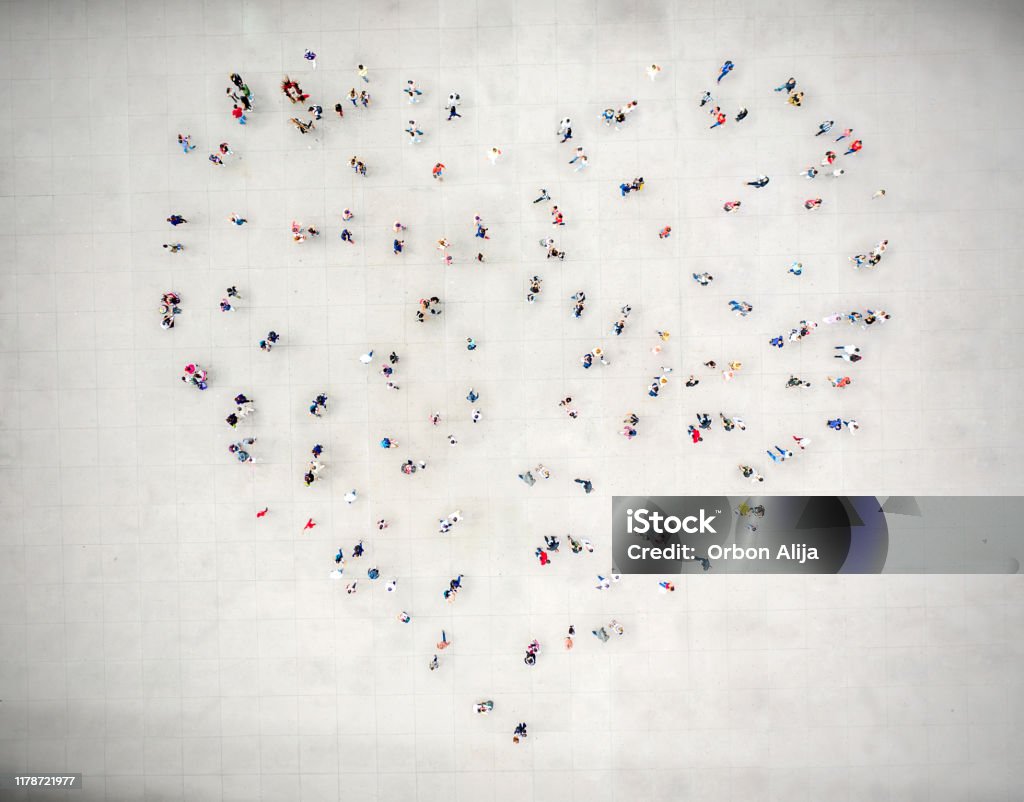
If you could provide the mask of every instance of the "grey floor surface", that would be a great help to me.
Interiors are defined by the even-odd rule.
[[[1019,494],[1021,61],[1024,19],[1020,2],[342,2],[0,1],[0,679],[0,772],[83,772],[80,793],[9,793],[10,798],[193,800],[1020,800],[1022,785],[1024,583],[1017,577],[693,577],[663,596],[652,577],[628,577],[605,593],[593,587],[607,568],[612,494],[744,493],[741,461],[765,473],[765,494]],[[869,307],[891,313],[884,327],[825,326],[778,351],[767,342],[802,321]],[[289,73],[326,111],[315,132],[301,137],[277,85]],[[800,178],[848,126],[865,144],[839,177]],[[547,533],[592,539],[595,554],[561,552],[544,568],[532,554]],[[257,98],[245,128],[230,119],[229,72],[240,71]],[[785,465],[770,465],[765,450],[798,434],[814,442]],[[877,269],[854,271],[847,259],[887,238],[891,245]],[[158,299],[172,289],[184,299],[174,330],[160,329]],[[362,538],[368,553],[332,581],[333,554]],[[301,474],[314,442],[326,446],[322,479],[307,489]],[[223,421],[241,391],[258,410],[233,433]],[[177,379],[191,360],[209,370],[211,388],[202,394]],[[715,131],[697,102],[706,88],[731,116]],[[602,108],[640,102],[620,131],[599,121]],[[717,418],[704,443],[691,445],[685,429],[701,411]],[[256,465],[237,464],[226,445],[256,435]],[[371,108],[331,111],[353,86],[372,92]],[[799,109],[771,90],[793,74],[807,97]],[[416,324],[417,299],[443,297],[444,315]],[[603,645],[588,633],[615,617],[626,634]],[[858,344],[866,358],[851,366],[830,356],[836,344]],[[555,230],[537,188],[547,187],[568,223]],[[377,371],[392,348],[400,354],[392,392]],[[529,489],[515,475],[541,462],[553,473]],[[434,673],[426,667],[443,628],[453,641]],[[583,371],[579,357],[598,345],[612,364]],[[675,369],[657,400],[645,391],[663,365]],[[320,228],[321,237],[293,243],[291,220]],[[566,261],[547,261],[537,240],[553,234]],[[339,241],[342,209],[353,209],[354,246]],[[217,309],[229,283],[244,296],[232,314]],[[206,158],[222,140],[237,154],[220,168]],[[617,434],[627,411],[641,417],[635,441]],[[407,224],[403,255],[391,254],[393,221]],[[574,139],[560,145],[554,131],[561,116],[573,118]],[[457,90],[463,117],[447,123],[443,100]],[[534,637],[543,645],[537,666],[524,667],[521,655]],[[836,415],[861,423],[857,435],[825,428]],[[465,518],[446,536],[435,521],[458,508]],[[331,396],[323,419],[305,411],[318,391]],[[465,587],[451,606],[440,593],[461,572]],[[722,431],[717,413],[742,417],[747,431]],[[621,338],[609,331],[624,303],[633,309]],[[411,77],[425,93],[414,107],[400,91]],[[537,303],[524,303],[531,275],[545,279]],[[582,288],[589,305],[574,321],[569,296]],[[616,187],[639,175],[646,187],[624,199]],[[283,336],[271,354],[256,346],[270,328]],[[580,173],[567,163],[578,144],[591,161]],[[429,463],[413,477],[398,470],[406,457]],[[402,132],[412,118],[426,134],[416,146]],[[487,242],[472,237],[476,213],[491,227]],[[728,312],[731,298],[754,305],[746,319]],[[581,415],[571,421],[556,402],[569,394]],[[184,156],[174,140],[188,131],[198,149]],[[515,722],[528,721],[529,739],[511,744]],[[560,643],[570,623],[580,634],[571,653]],[[813,382],[805,391],[784,388],[791,373]],[[831,389],[826,376],[851,375],[852,387]],[[719,373],[729,360],[744,365],[729,383]],[[369,165],[364,179],[346,166],[353,155]],[[471,710],[484,697],[496,702],[488,718]],[[763,172],[772,182],[760,191],[743,184]],[[452,241],[447,269],[433,243]],[[163,221],[173,211],[190,220],[176,230]],[[832,118],[835,132],[815,138],[818,122]],[[429,175],[438,160],[447,166],[443,185]],[[470,386],[484,418],[471,422]],[[716,86],[725,58],[738,67]],[[595,482],[588,497],[572,479]]]

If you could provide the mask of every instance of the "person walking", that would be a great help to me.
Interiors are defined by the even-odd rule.
[[[463,116],[458,113],[457,109],[461,102],[461,96],[457,93],[454,92],[449,94],[446,107],[448,112],[447,122],[456,117],[460,118]]]
[[[408,120],[408,126],[404,131],[409,135],[411,144],[417,144],[421,142],[424,132],[419,128],[414,120]]]
[[[420,96],[424,93],[416,87],[415,81],[410,79],[406,81],[406,86],[402,91],[407,94],[408,98],[410,104],[418,103]]]

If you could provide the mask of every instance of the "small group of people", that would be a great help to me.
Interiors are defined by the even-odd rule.
[[[233,443],[228,446],[228,451],[234,455],[240,463],[251,463],[255,460],[246,449],[251,446],[256,442],[256,438],[250,437],[237,442]]]
[[[443,313],[442,302],[437,296],[430,296],[432,297],[419,299],[419,307],[415,314],[415,318],[416,322],[421,323],[425,322],[427,312],[433,316],[439,315]]]
[[[603,643],[607,643],[610,638],[610,633],[614,634],[619,637],[624,636],[624,628],[617,620],[613,619],[606,625],[592,630],[592,634]]]
[[[239,421],[244,419],[250,415],[255,409],[253,401],[244,394],[241,393],[235,396],[234,401],[236,409],[226,417],[226,421],[231,428],[236,428]]]
[[[297,221],[293,220],[290,227],[292,238],[294,242],[302,242],[306,241],[307,237],[314,237],[319,236],[320,232],[315,226],[311,225],[305,226]]]
[[[281,89],[284,96],[290,100],[292,104],[302,103],[309,99],[310,95],[302,90],[298,82],[285,75],[281,83]]]
[[[184,368],[180,381],[190,384],[200,390],[204,390],[208,389],[207,378],[207,371],[196,363],[188,363]]]
[[[524,482],[528,486],[532,486],[536,483],[536,478],[535,474],[540,476],[543,479],[550,479],[552,474],[543,464],[539,464],[534,468],[518,474],[518,478]]]
[[[637,192],[642,190],[644,186],[644,179],[642,176],[634,178],[631,182],[624,182],[620,183],[619,187],[622,198],[632,192]]]
[[[265,338],[259,341],[259,346],[262,351],[270,352],[275,344],[280,341],[280,336],[276,331],[272,330],[268,332]]]
[[[310,415],[317,417],[322,417],[322,413],[326,411],[327,407],[328,397],[326,393],[319,393],[313,399],[308,409]]]
[[[231,85],[225,89],[227,97],[232,101],[232,116],[240,125],[245,125],[247,121],[245,114],[253,109],[254,96],[246,83],[238,73],[230,73],[229,78]]]
[[[884,323],[891,319],[891,315],[884,310],[877,310],[866,309],[864,313],[854,310],[847,313],[835,313],[822,319],[825,324],[835,324],[845,319],[851,325],[860,324],[862,329],[877,323]]]
[[[463,574],[459,574],[458,576],[450,580],[448,588],[442,592],[442,596],[446,602],[451,603],[455,600],[456,596],[462,587]]]
[[[590,351],[583,354],[581,358],[581,364],[584,369],[588,369],[593,365],[595,358],[604,366],[610,366],[610,362],[606,357],[602,347],[595,347]]]
[[[544,547],[537,546],[534,553],[542,567],[551,563],[550,555],[557,553],[560,549],[561,543],[557,536],[551,536],[545,535],[543,539],[545,543]],[[586,538],[578,539],[567,533],[566,538],[573,554],[581,554],[584,550],[590,553],[594,553],[594,547],[590,540]]]
[[[308,487],[314,483],[325,466],[319,461],[319,457],[323,454],[324,448],[321,444],[317,443],[312,447],[311,451],[312,457],[304,474],[304,484]]]
[[[180,307],[181,299],[179,295],[173,291],[167,291],[162,296],[160,311],[162,316],[161,323],[162,328],[167,329],[173,328],[175,324],[175,317],[183,311]]]
[[[795,92],[797,84],[795,77],[789,77],[783,84],[775,88],[774,91],[779,92],[786,91],[787,95],[787,102],[791,105],[798,107],[802,106],[802,101],[804,97],[804,92]]]
[[[454,526],[462,520],[462,510],[455,510],[454,512],[439,520],[439,533],[444,534],[449,533]]]
[[[868,254],[856,254],[848,258],[854,264],[854,268],[857,269],[866,266],[870,268],[876,267],[880,262],[888,246],[888,239],[880,241]]]
[[[621,126],[626,120],[627,116],[637,108],[638,104],[638,100],[632,100],[617,109],[607,108],[601,113],[600,118],[608,126],[615,125],[616,130],[619,130]]]

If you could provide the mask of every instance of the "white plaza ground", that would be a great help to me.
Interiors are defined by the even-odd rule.
[[[658,594],[657,577],[629,576],[605,592],[594,587],[609,572],[612,495],[752,493],[736,466],[749,463],[767,477],[758,494],[1019,494],[1021,71],[1024,16],[1020,2],[633,2],[448,2],[3,0],[0,24],[0,773],[83,773],[80,792],[0,792],[0,799],[139,800],[464,800],[1017,801],[1022,770],[1024,585],[1018,576],[685,576],[672,594]],[[777,350],[767,340],[835,312],[887,310],[892,320],[866,330],[840,322]],[[315,131],[302,137],[287,118],[311,116],[279,91],[287,73],[325,109]],[[848,126],[865,147],[812,180],[800,177]],[[239,72],[256,97],[244,128],[230,118],[229,73]],[[171,289],[183,298],[174,329],[160,328],[159,297]],[[781,465],[764,452],[797,434],[814,442]],[[301,481],[314,442],[325,445],[323,475],[311,488]],[[889,239],[878,267],[856,271],[847,259]],[[234,431],[224,422],[240,392],[258,409]],[[253,435],[256,465],[238,464],[227,444]],[[205,393],[178,380],[193,360],[210,372]],[[730,118],[717,130],[698,100],[708,89]],[[619,131],[598,118],[633,99],[640,103]],[[800,109],[772,90],[793,75],[806,95]],[[415,322],[418,298],[442,298],[444,314]],[[835,345],[858,344],[865,358],[854,366],[831,357]],[[686,433],[700,411],[716,420],[696,446]],[[563,546],[543,568],[533,551],[553,534]],[[590,633],[615,618],[626,633],[603,644]],[[583,370],[579,358],[598,345],[612,364]],[[516,475],[541,463],[553,474],[529,488]],[[392,349],[400,355],[391,391],[378,371]],[[321,237],[292,242],[291,220],[320,228]],[[646,388],[663,365],[675,371],[657,399]],[[592,539],[596,553],[571,554],[565,534]],[[218,168],[206,159],[225,140],[237,156]],[[231,314],[217,308],[229,284],[243,296]],[[551,235],[566,260],[546,260],[538,240]],[[461,94],[461,119],[445,121],[448,92]],[[372,93],[368,110],[344,101],[351,87]],[[392,254],[393,221],[404,222],[405,253]],[[640,416],[636,440],[618,434],[629,411]],[[436,521],[459,508],[465,519],[442,535]],[[723,432],[718,413],[743,418],[747,430]],[[339,545],[348,560],[343,580],[329,579]],[[622,337],[610,333],[624,303],[633,307]],[[445,268],[433,243],[446,236],[455,263]],[[306,410],[318,392],[331,398],[320,420]],[[860,423],[857,434],[825,427],[836,416]],[[567,217],[553,228],[542,186]],[[580,173],[567,163],[580,144],[591,161]],[[411,78],[425,93],[415,106],[400,91]],[[459,573],[464,587],[452,605],[441,594]],[[428,671],[442,628],[453,643]],[[644,189],[621,198],[618,185],[641,175]],[[283,339],[269,354],[256,345],[273,328]],[[576,321],[569,296],[581,289],[589,303]],[[544,278],[536,304],[524,300],[533,274]],[[569,115],[574,137],[562,145],[554,130]],[[414,146],[403,130],[413,118],[426,135]],[[473,238],[475,213],[489,225],[489,241]],[[746,319],[729,312],[731,298],[754,305]],[[429,465],[410,477],[398,468],[407,457]],[[522,663],[532,639],[542,643],[536,666]],[[581,414],[571,421],[557,402],[568,394]],[[851,375],[853,386],[833,390],[825,376]],[[728,383],[719,374],[729,360],[744,365]],[[190,133],[196,151],[183,155],[176,134]],[[514,746],[511,731],[523,720],[530,737]],[[368,165],[366,178],[346,166],[353,155]],[[570,623],[578,632],[572,652],[561,645]],[[490,716],[473,713],[480,699],[495,700]],[[794,373],[813,387],[786,389]],[[726,58],[737,68],[714,83]]]

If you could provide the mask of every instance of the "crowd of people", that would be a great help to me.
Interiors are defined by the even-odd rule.
[[[280,83],[281,94],[293,105],[305,106],[309,118],[290,117],[288,121],[302,136],[315,134],[318,123],[344,125],[346,101],[361,113],[371,113],[370,72],[360,63],[354,70],[357,84],[339,97],[316,100],[287,74]],[[372,583],[381,579],[381,569],[372,561],[373,537],[366,537],[347,550],[337,546],[330,578],[347,580],[346,593],[353,596],[363,575]],[[767,480],[760,465],[774,469],[794,457],[794,451],[776,444],[772,433],[763,432],[764,456],[757,458],[758,447],[744,443],[751,455],[738,465],[742,476],[759,485]],[[232,119],[241,125],[249,124],[256,97],[239,74],[231,73],[227,90]],[[555,127],[559,145],[574,140],[568,162],[577,173],[585,169],[594,154],[574,142],[587,128],[564,116]],[[845,153],[827,150],[819,165],[837,179],[847,173],[838,160],[859,157],[864,145],[847,126],[834,142],[849,140]],[[747,119],[751,113],[740,103],[729,113],[708,89],[700,98],[699,107],[710,113],[712,130]],[[887,311],[869,310],[833,313],[821,318],[825,327],[845,321],[863,330],[891,319]],[[635,118],[639,102],[631,100],[595,115],[603,124],[619,129]],[[776,334],[767,341],[776,349],[802,341],[820,328],[816,320],[802,320],[786,334]],[[420,298],[411,318],[420,325],[443,314],[445,304],[438,295]],[[302,476],[306,488],[316,484],[325,468],[323,444],[315,443]],[[160,307],[162,328],[172,329],[181,310],[181,296],[171,289],[163,294]],[[547,534],[532,555],[546,568],[556,563],[562,544],[560,537]],[[695,446],[713,430],[714,419],[710,411],[698,411],[686,431]],[[890,243],[884,238],[870,252],[851,255],[852,269],[877,268]],[[482,250],[498,231],[478,212],[469,223],[474,240]],[[226,421],[233,430],[255,411],[254,402],[240,392]],[[602,644],[625,635],[625,627],[615,619],[595,623],[591,633]],[[802,108],[806,96],[792,76],[778,87],[765,87],[765,92],[784,92],[789,106]],[[242,464],[260,461],[250,453],[258,438],[249,436],[230,443],[227,451]],[[411,78],[382,91],[402,92],[411,107],[422,102],[427,91]],[[185,367],[180,380],[204,391],[212,380],[201,366],[191,361]],[[867,349],[856,343],[836,344],[834,357],[845,360],[851,368],[867,356]],[[600,343],[579,357],[583,370],[613,365]],[[319,227],[292,220],[289,234],[296,247],[320,234]],[[674,367],[664,364],[647,385],[647,396],[656,399],[667,386]],[[526,486],[553,479],[555,473],[542,463],[517,474]],[[560,229],[572,225],[572,210],[562,201],[549,207],[550,224]],[[731,382],[744,366],[738,361],[729,361],[721,371],[713,359],[702,365],[725,382]],[[452,91],[442,102],[449,124],[460,125],[462,96]],[[568,317],[579,321],[586,313],[587,288],[579,288],[569,299]],[[395,370],[400,357],[393,351],[379,372],[388,389],[400,391]],[[831,431],[856,433],[861,427],[857,420],[840,415],[823,421]],[[456,263],[455,247],[443,236],[434,243],[443,269]],[[640,436],[640,416],[628,411],[618,432],[629,441]],[[402,474],[410,477],[427,468],[427,461],[402,455],[396,460]],[[392,257],[403,256],[407,226],[397,220],[392,225]],[[734,215],[744,215],[751,200],[724,198],[708,200]],[[723,432],[749,429],[742,417],[721,410],[717,414]],[[439,520],[439,534],[455,537],[463,513],[459,509]],[[340,213],[340,242],[354,246],[356,236],[346,225],[357,213],[347,207]],[[430,672],[444,668],[439,655],[453,644],[444,630],[427,665]],[[538,240],[547,259],[566,260],[566,254],[547,233]],[[594,553],[591,539],[566,533],[570,554]],[[742,320],[756,314],[752,303],[737,297],[728,302],[728,310]],[[626,329],[632,306],[621,306],[607,333],[619,337]],[[855,394],[853,375],[823,375],[832,388]],[[464,574],[459,574],[438,592],[450,604],[463,590]],[[619,198],[643,191],[646,179],[641,175],[618,184]],[[527,282],[526,304],[537,304],[541,299],[543,279],[534,274]],[[469,420],[475,424],[483,420],[479,393],[470,387],[466,398],[470,405]],[[318,393],[307,408],[312,418],[321,418],[328,412],[328,394]],[[428,134],[415,120],[407,120],[404,129],[410,144],[419,145]],[[221,312],[234,312],[242,296],[233,284],[220,301]],[[209,157],[214,167],[225,167],[234,152],[225,141]],[[252,346],[268,355],[283,338],[274,329]],[[716,95],[740,66],[727,59],[715,79]],[[649,333],[652,354],[660,354],[671,334],[661,329]],[[197,148],[189,132],[178,133],[176,143],[185,157]],[[541,651],[540,639],[533,639],[526,649],[525,665],[535,666]],[[808,139],[830,134],[836,122],[829,118],[808,131]],[[569,395],[557,402],[572,421],[582,413]],[[370,175],[366,163],[354,155],[347,164],[361,179]],[[497,166],[504,153],[496,144],[479,155]],[[772,176],[760,175],[744,183],[756,192],[769,184]],[[597,590],[608,591],[622,576],[598,576]],[[476,713],[486,716],[496,707],[493,699],[473,703]],[[672,235],[671,219],[650,233],[663,241]],[[181,213],[173,212],[165,220],[174,230],[189,222]],[[784,387],[810,389],[812,382],[790,375]],[[527,738],[527,722],[518,722],[513,731],[514,744]],[[430,177],[440,185],[448,166],[438,160]],[[691,274],[700,287],[709,287],[715,278],[707,272]],[[820,174],[817,165],[798,171],[792,173],[812,181]],[[801,453],[811,442],[805,435],[788,433]],[[384,433],[378,445],[389,451],[400,447],[394,438]],[[786,273],[798,279],[804,272],[804,263],[795,259]],[[553,201],[548,189],[542,187],[537,198],[522,201],[535,204]],[[595,489],[590,478],[573,478],[587,496]],[[645,70],[651,81],[658,81],[664,69],[654,63]],[[821,208],[823,199],[812,196],[802,203],[806,211]],[[317,55],[309,49],[302,55],[312,71],[317,68]],[[574,647],[575,627],[570,624],[564,642],[566,651]],[[685,394],[702,381],[692,372],[683,385]],[[763,515],[763,507],[747,506],[740,517]],[[395,617],[403,624],[413,623],[413,614],[403,609]],[[183,252],[185,244],[174,242],[162,245],[172,254]],[[672,581],[660,580],[656,588],[663,593],[676,590]],[[398,594],[398,576],[385,582],[386,592]],[[349,505],[357,503],[358,491],[354,487],[343,496]],[[338,120],[323,121],[323,106],[334,109]],[[367,367],[375,360],[372,348],[359,359]],[[235,213],[229,223],[240,227],[249,221]],[[434,427],[443,419],[439,411],[427,415]],[[466,338],[467,351],[478,349],[476,338]],[[460,441],[454,432],[446,438],[453,448]],[[387,519],[378,520],[378,533],[389,527]],[[698,558],[704,571],[714,567],[704,558]],[[471,258],[485,263],[484,249]],[[878,189],[871,199],[884,198],[885,189]],[[303,530],[310,530],[317,524],[311,517]],[[266,518],[269,508],[257,511],[257,518]],[[736,406],[742,405],[743,394],[736,392]],[[457,170],[461,165],[453,153],[450,157]]]

